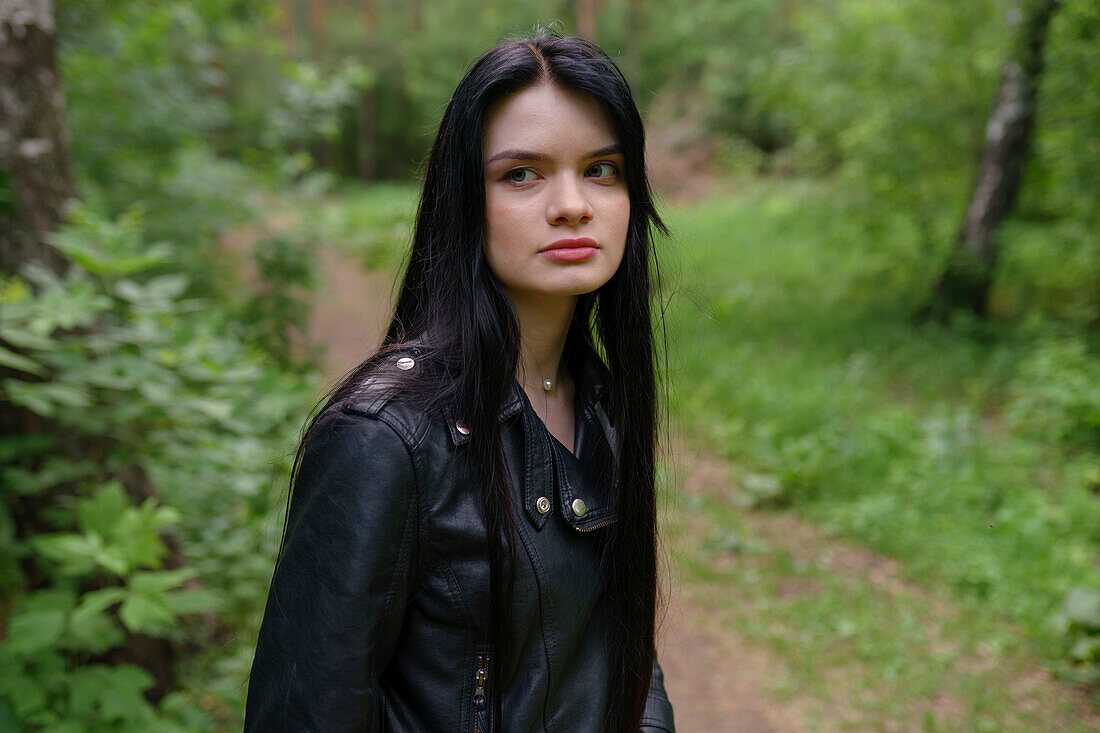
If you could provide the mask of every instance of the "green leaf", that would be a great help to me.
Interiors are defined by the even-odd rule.
[[[124,279],[119,281],[115,285],[115,292],[117,296],[131,303],[138,303],[147,298],[145,288],[131,280]]]
[[[127,574],[131,568],[131,564],[125,554],[123,548],[113,546],[109,547],[104,547],[96,551],[93,555],[94,560],[101,566],[113,573],[119,576],[123,576]]]
[[[112,548],[122,554],[133,567],[158,567],[162,559],[169,551],[158,534],[159,530],[167,526],[166,519],[178,519],[178,513],[167,507],[157,507],[155,500],[149,498],[139,507],[128,510],[120,519],[112,535]],[[163,510],[168,510],[169,515],[165,516]]]
[[[90,717],[95,713],[99,702],[109,685],[109,668],[101,665],[96,665],[75,670],[68,675],[70,704],[70,708],[75,715]]]
[[[149,715],[153,711],[142,693],[154,684],[153,676],[141,668],[131,665],[123,665],[110,670],[109,682],[101,702],[101,712],[107,719],[130,720],[138,720]]]
[[[73,628],[87,623],[94,617],[113,605],[123,600],[127,594],[125,589],[120,587],[110,587],[82,594],[79,605],[73,613],[70,622]]]
[[[4,386],[11,401],[24,406],[40,415],[49,417],[55,415],[58,407],[65,408],[86,408],[92,403],[87,388],[83,385],[61,382],[40,382],[34,383],[9,379],[4,381]]]
[[[94,474],[97,469],[91,461],[74,461],[58,456],[50,456],[40,467],[33,471],[16,466],[0,470],[0,479],[7,490],[17,494],[30,495],[54,488],[60,484],[86,478]],[[0,463],[4,462],[0,457]]]
[[[146,285],[147,291],[154,293],[159,297],[173,300],[182,296],[188,285],[190,280],[188,276],[180,273],[166,275],[151,279]]]
[[[156,634],[169,630],[175,622],[175,617],[168,605],[166,597],[162,596],[139,595],[135,594],[127,597],[123,602],[119,612],[120,619],[131,632]]]
[[[174,570],[166,570],[151,572],[145,571],[133,573],[128,580],[128,586],[136,593],[147,594],[165,592],[180,585],[188,580],[195,577],[197,573],[194,568],[185,567]]]
[[[108,721],[134,721],[149,717],[153,710],[141,694],[154,683],[152,676],[142,669],[129,664],[111,668],[102,664],[77,669],[70,673],[70,703],[74,713],[90,718],[98,711],[99,717]]]
[[[39,679],[10,655],[4,654],[0,661],[0,724],[4,721],[6,715],[22,719],[31,714],[44,708],[48,697],[46,688]],[[10,707],[5,714],[4,698],[10,702]],[[0,730],[19,730],[19,728],[6,728],[1,725]],[[6,651],[2,645],[0,651]]]
[[[219,610],[222,604],[219,596],[212,591],[205,589],[185,589],[169,593],[168,598],[169,606],[174,614],[181,615],[195,614]]]
[[[46,689],[37,679],[30,675],[24,674],[14,679],[4,691],[11,703],[17,717],[24,720],[31,714],[45,708],[48,698]]]
[[[45,368],[32,360],[16,353],[4,347],[0,346],[0,366],[4,366],[12,369],[39,376],[44,376],[46,372]]]
[[[76,507],[77,524],[86,532],[93,532],[105,537],[110,536],[126,511],[132,506],[130,500],[119,482],[113,481],[101,486],[92,497],[79,500]]]
[[[84,575],[94,570],[95,564],[93,558],[102,548],[102,540],[96,535],[82,535],[70,533],[53,533],[32,537],[29,541],[33,549],[43,556],[60,564],[59,570],[66,575]]]
[[[65,629],[68,613],[72,607],[72,594],[61,591],[39,591],[25,598],[20,604],[21,608],[11,618],[8,631],[9,635],[6,645],[9,650],[16,653],[31,653],[54,645],[61,637]]]
[[[65,647],[72,650],[101,654],[126,642],[126,634],[107,614],[103,613],[83,617],[78,624],[75,612],[69,622],[68,633],[65,639]]]
[[[11,326],[0,326],[0,339],[19,348],[43,350],[49,350],[57,348],[58,342],[50,338]]]
[[[36,613],[40,612],[57,611],[69,612],[74,608],[76,601],[75,593],[66,588],[52,588],[32,591],[18,600],[17,611]]]

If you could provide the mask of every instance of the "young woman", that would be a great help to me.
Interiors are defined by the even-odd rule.
[[[654,209],[645,173],[643,127],[628,86],[613,61],[587,40],[544,35],[495,47],[473,64],[450,100],[430,155],[408,268],[383,347],[341,382],[308,427],[298,454],[286,526],[252,668],[245,728],[257,731],[673,731],[672,715],[654,653],[656,562],[654,474],[656,423],[654,350],[650,306],[650,234],[664,229]]]

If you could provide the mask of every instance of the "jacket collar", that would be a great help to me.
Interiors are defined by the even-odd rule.
[[[540,499],[547,498],[537,493],[555,485],[555,511],[577,531],[591,531],[616,520],[609,498],[616,430],[608,422],[603,403],[608,390],[608,374],[606,368],[595,359],[583,359],[575,366],[577,443],[573,449],[588,459],[582,462],[554,448],[548,433],[538,420],[522,387],[514,380],[501,408],[499,419],[503,422],[518,419],[523,448],[523,473],[520,494],[529,519],[540,530],[551,514],[538,509]],[[455,445],[461,445],[470,440],[470,430],[446,407],[444,411],[450,435]],[[555,473],[561,478],[554,481]]]
[[[605,366],[594,357],[585,356],[577,360],[574,377],[576,389],[582,403],[598,414],[603,414],[603,403],[608,391],[609,375]],[[505,422],[513,419],[523,411],[529,402],[519,382],[514,380],[503,402],[499,414],[500,421]],[[450,408],[444,410],[452,439],[456,445],[469,441],[469,434],[463,432],[463,423]]]

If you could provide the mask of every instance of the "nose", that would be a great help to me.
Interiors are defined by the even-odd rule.
[[[583,187],[583,181],[574,176],[561,176],[550,187],[547,209],[547,221],[553,225],[577,225],[591,220],[594,212],[591,203]]]

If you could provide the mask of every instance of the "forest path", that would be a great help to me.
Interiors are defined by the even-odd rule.
[[[744,509],[728,463],[712,454],[692,448],[688,435],[673,443],[669,482],[678,489],[666,502],[662,523],[669,592],[659,628],[659,655],[680,733],[797,733],[801,731],[1100,731],[1100,712],[1078,691],[1052,678],[1020,644],[1006,651],[970,638],[965,614],[942,597],[903,579],[897,562],[826,534],[790,513]],[[394,274],[367,268],[336,246],[320,246],[320,283],[311,297],[313,309],[306,338],[324,348],[323,377],[326,388],[377,346],[390,313]],[[849,604],[869,604],[884,624],[863,624],[854,632],[849,619],[839,618],[834,626],[809,630],[821,617],[837,615]],[[243,228],[227,236],[225,249],[242,254],[257,237],[294,224],[294,216],[287,215],[260,228]],[[840,602],[814,617],[784,616],[785,609],[833,593]],[[920,648],[901,661],[869,657],[864,638],[876,643]],[[899,667],[928,667],[927,674],[902,672],[900,685],[896,677]],[[995,690],[985,708],[969,699]],[[818,643],[805,640],[816,633],[825,638]]]

